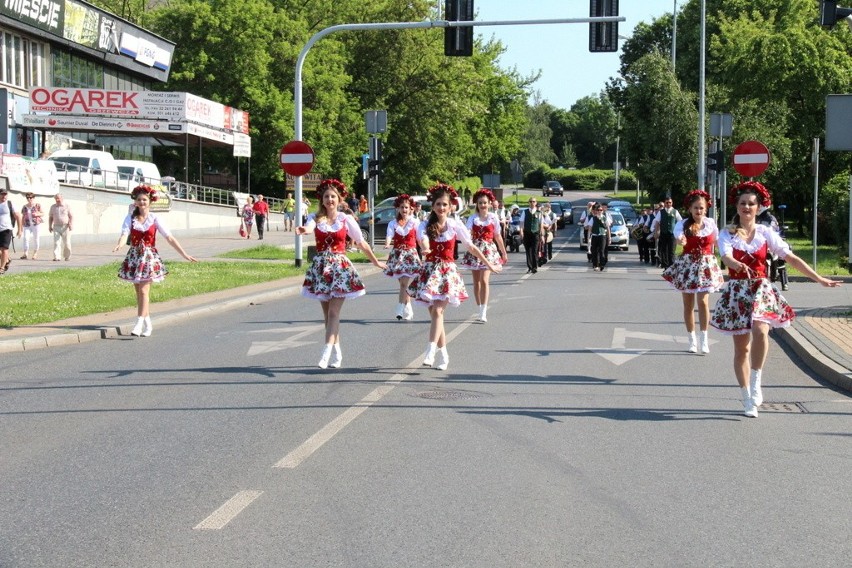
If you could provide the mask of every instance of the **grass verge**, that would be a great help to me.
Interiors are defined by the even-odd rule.
[[[6,328],[42,324],[70,318],[114,311],[136,306],[134,289],[131,284],[117,278],[120,261],[100,266],[83,268],[65,268],[42,272],[8,273],[2,278],[3,292],[0,296],[0,327]],[[218,256],[229,260],[193,263],[171,261],[167,263],[169,273],[164,282],[151,285],[151,304],[202,294],[303,275],[308,264],[306,250],[303,254],[303,266],[299,268],[288,262],[247,262],[241,259],[253,261],[286,261],[295,259],[295,250],[260,244],[256,247],[228,252]],[[354,263],[368,262],[365,255],[359,252],[347,254]]]

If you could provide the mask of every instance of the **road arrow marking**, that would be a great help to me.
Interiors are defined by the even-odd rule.
[[[283,340],[271,341],[253,341],[247,353],[248,357],[258,355],[262,355],[288,349],[295,348],[317,343],[315,340],[307,341],[300,341],[300,339],[323,329],[323,325],[313,325],[311,326],[305,326],[285,328],[279,328],[275,330],[262,330],[254,332],[256,333],[266,333],[271,331],[284,332],[297,332],[293,335]]]
[[[626,344],[628,338],[645,340],[650,341],[660,341],[687,344],[689,339],[685,336],[676,336],[669,334],[660,334],[637,331],[629,331],[624,328],[614,328],[613,332],[613,336],[610,348],[586,348],[590,351],[599,355],[606,360],[618,366],[622,365],[631,360],[652,350],[649,349],[627,349]],[[716,343],[716,340],[710,340],[710,343]]]

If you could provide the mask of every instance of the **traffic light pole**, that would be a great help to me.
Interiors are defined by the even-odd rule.
[[[373,31],[407,29],[415,29],[515,25],[535,25],[560,24],[625,22],[626,18],[622,16],[593,17],[527,20],[491,21],[480,22],[474,21],[459,21],[435,20],[416,22],[407,22],[344,24],[331,26],[316,33],[306,42],[297,59],[295,69],[294,94],[295,119],[294,130],[294,140],[303,141],[302,120],[303,95],[302,90],[302,73],[305,59],[312,46],[320,39],[332,33],[340,31]],[[295,179],[296,220],[297,226],[301,226],[304,205],[302,201],[302,177],[298,175]],[[297,233],[295,237],[295,266],[300,267],[302,263],[302,236]]]

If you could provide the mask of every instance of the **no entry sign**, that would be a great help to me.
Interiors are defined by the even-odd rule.
[[[741,175],[745,177],[753,177],[761,175],[768,168],[771,158],[770,150],[763,143],[753,140],[742,142],[734,150],[732,158],[734,169]]]
[[[315,157],[311,146],[304,142],[296,140],[289,142],[282,147],[280,151],[280,167],[287,173],[293,176],[301,176],[311,171]]]

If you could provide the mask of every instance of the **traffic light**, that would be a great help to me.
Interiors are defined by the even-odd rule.
[[[714,152],[709,153],[707,157],[707,167],[711,170],[720,173],[725,171],[725,156],[723,150],[719,150]]]
[[[820,23],[823,27],[832,28],[836,23],[838,19],[846,18],[852,15],[852,9],[837,6],[837,0],[822,0],[820,7]]]
[[[616,52],[618,49],[618,22],[609,22],[605,23],[589,23],[589,52]],[[619,16],[619,11],[618,0],[590,0],[590,17],[598,17]]]
[[[449,27],[445,28],[445,39],[444,52],[446,56],[472,56],[473,52],[473,26],[467,26],[465,27]],[[447,21],[473,21],[474,17],[474,4],[473,0],[445,0],[445,17]]]

